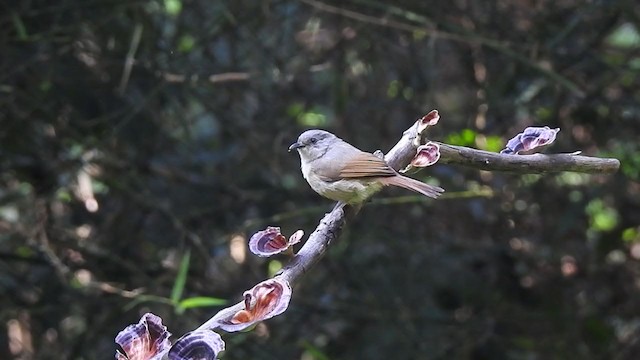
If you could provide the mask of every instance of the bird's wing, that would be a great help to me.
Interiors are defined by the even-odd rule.
[[[351,178],[374,177],[384,177],[395,176],[397,173],[383,160],[370,153],[360,151],[354,156],[345,162],[343,167],[339,174],[340,178]]]

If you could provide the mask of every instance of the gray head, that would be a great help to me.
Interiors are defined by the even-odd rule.
[[[289,151],[298,150],[300,156],[305,158],[308,160],[313,160],[323,155],[335,141],[340,139],[333,134],[323,130],[313,129],[303,132],[298,138],[298,140],[289,147]]]

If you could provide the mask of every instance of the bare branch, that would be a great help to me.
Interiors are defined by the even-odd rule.
[[[569,171],[588,173],[603,173],[607,174],[614,173],[618,170],[620,163],[618,159],[582,156],[574,154],[555,154],[509,155],[496,153],[464,147],[439,143],[441,155],[439,163],[460,165],[472,167],[483,170],[500,171],[509,171],[521,173],[537,173]]]
[[[135,55],[139,46],[142,34],[143,28],[142,24],[138,23],[135,27],[132,36],[131,43],[124,62],[123,71],[118,89],[118,93],[121,95],[124,94],[135,60]]]
[[[251,78],[251,74],[244,72],[232,72],[213,74],[206,77],[202,77],[196,74],[194,74],[189,76],[184,74],[177,74],[165,72],[160,74],[165,81],[171,83],[180,83],[187,82],[196,83],[202,80],[212,83],[234,82],[247,81]]]
[[[336,205],[333,210],[325,215],[314,232],[310,236],[303,246],[288,265],[284,268],[280,276],[290,283],[294,282],[311,268],[324,254],[332,242],[338,239],[347,220],[353,218],[359,209],[359,207],[349,206],[340,206]]]

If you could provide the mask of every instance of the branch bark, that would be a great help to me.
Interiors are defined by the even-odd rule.
[[[508,171],[522,173],[537,173],[570,171],[588,173],[601,173],[608,174],[615,173],[620,165],[619,159],[591,157],[572,154],[557,154],[507,155],[464,147],[439,143],[441,156],[438,163],[447,164],[453,164],[467,166],[483,170],[500,171]]]

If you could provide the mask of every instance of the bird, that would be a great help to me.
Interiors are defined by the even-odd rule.
[[[304,131],[289,148],[289,152],[297,149],[301,162],[301,170],[304,178],[315,192],[329,199],[347,204],[357,204],[361,203],[386,186],[396,186],[410,190],[431,198],[438,198],[445,190],[437,186],[427,184],[400,174],[391,167],[382,159],[371,153],[362,151],[343,140],[330,132],[318,129]]]

